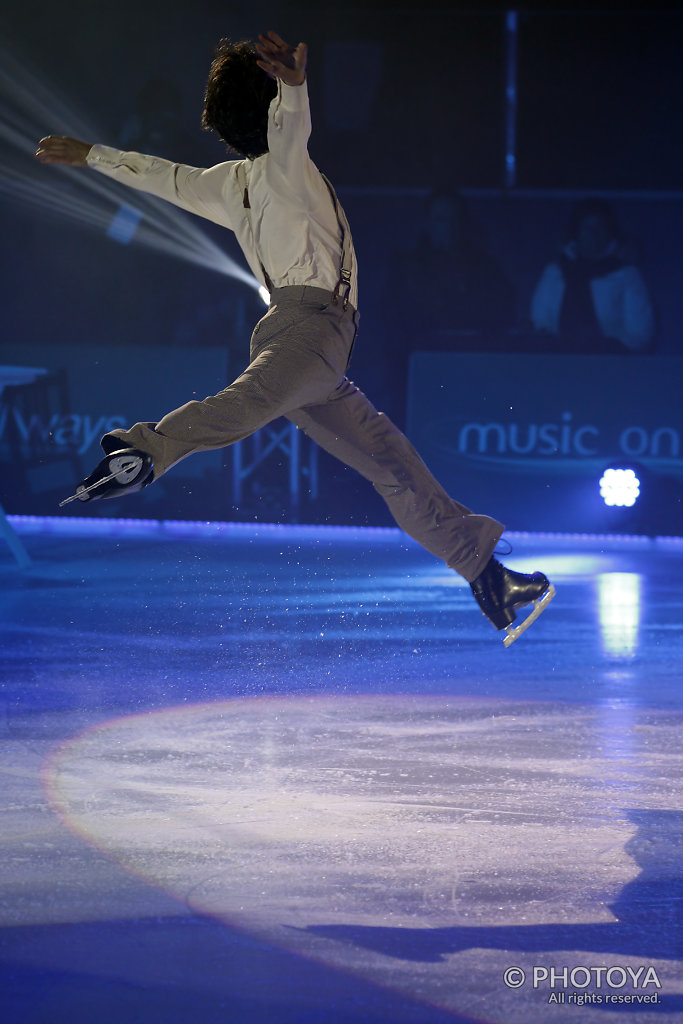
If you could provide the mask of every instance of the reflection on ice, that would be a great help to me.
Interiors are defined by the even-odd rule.
[[[637,573],[621,572],[601,573],[597,578],[598,610],[603,649],[610,656],[620,658],[631,658],[635,656],[639,643],[639,632],[641,612],[641,575]]]

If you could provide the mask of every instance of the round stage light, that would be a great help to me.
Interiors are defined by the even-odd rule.
[[[640,494],[640,482],[633,469],[627,468],[607,468],[600,480],[600,493],[607,506],[633,507]]]

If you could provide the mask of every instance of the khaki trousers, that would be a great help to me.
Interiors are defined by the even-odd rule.
[[[366,477],[386,502],[397,524],[421,545],[471,582],[483,571],[505,527],[486,515],[478,515],[447,496],[405,436],[345,376],[356,331],[357,315],[352,307],[333,302],[331,294],[318,288],[299,286],[273,290],[270,308],[252,334],[249,366],[228,388],[202,401],[191,401],[154,423],[138,423],[128,430],[115,429],[102,440],[106,452],[125,446],[136,447],[152,455],[155,480],[183,458],[197,452],[223,447],[246,437],[276,418],[284,415],[327,451]]]

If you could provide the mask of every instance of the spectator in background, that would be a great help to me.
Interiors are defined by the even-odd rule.
[[[391,294],[388,306],[393,308],[395,319],[388,334],[384,362],[393,400],[390,414],[400,421],[404,419],[410,353],[417,351],[484,351],[505,349],[504,333],[514,326],[516,297],[513,287],[496,259],[488,253],[465,201],[455,190],[433,190],[427,197],[422,213],[418,239],[414,248],[397,256],[392,265],[389,283]]]
[[[469,333],[484,334],[511,327],[514,322],[514,291],[500,266],[479,241],[473,220],[463,198],[456,191],[435,191],[428,196],[423,216],[422,231],[415,249],[403,257],[398,267],[404,297],[410,300],[410,309],[406,309],[413,334],[412,348],[434,350],[459,348],[458,335]]]
[[[565,246],[559,258],[547,265],[532,296],[531,317],[535,331],[548,336],[548,351],[554,346],[556,351],[603,353],[641,352],[651,347],[654,339],[654,317],[648,290],[636,263],[635,246],[623,238],[610,204],[598,199],[587,199],[577,204],[570,217]]]

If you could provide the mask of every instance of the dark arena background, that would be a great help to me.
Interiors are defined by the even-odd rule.
[[[447,1024],[683,1022],[682,660],[683,656],[683,81],[683,16],[671,7],[570,9],[493,5],[269,3],[27,2],[7,4],[0,15],[0,206],[2,217],[0,404],[0,571],[4,617],[0,709],[0,1021],[4,1024]],[[218,392],[241,372],[264,301],[231,233],[89,171],[42,166],[33,157],[39,138],[53,132],[206,167],[226,159],[223,145],[199,127],[208,62],[220,37],[251,38],[272,27],[290,42],[308,42],[313,159],[334,183],[350,222],[359,263],[360,327],[349,376],[403,429],[446,490],[469,507],[505,522],[506,565],[548,574],[558,593],[546,612],[509,650],[478,610],[466,582],[399,531],[374,488],[280,419],[238,445],[185,460],[151,487],[125,499],[59,505],[99,460],[101,434]]]

